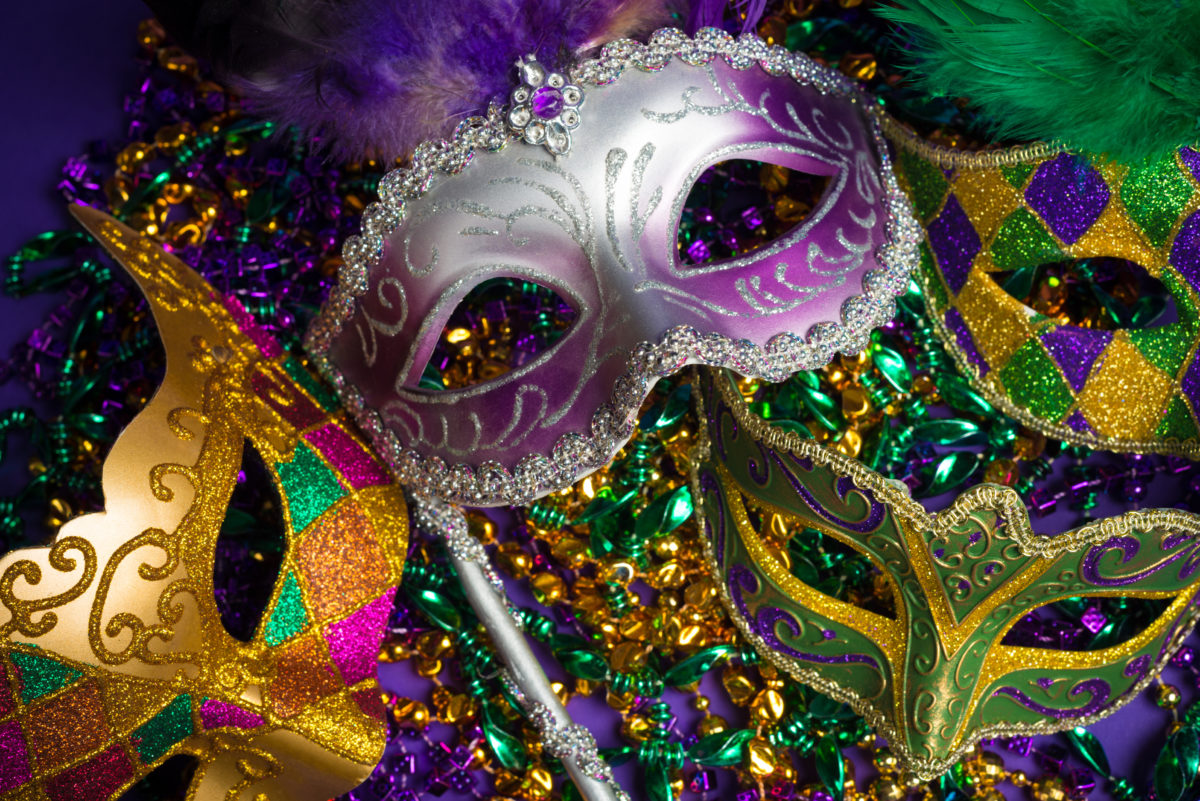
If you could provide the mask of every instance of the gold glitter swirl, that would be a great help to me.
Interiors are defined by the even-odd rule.
[[[17,597],[14,585],[21,578],[29,587],[40,585],[43,575],[41,566],[34,561],[23,559],[10,564],[0,576],[0,603],[10,612],[11,618],[0,627],[0,637],[6,637],[14,632],[30,637],[40,637],[55,627],[58,615],[52,610],[79,598],[91,585],[97,571],[97,557],[95,548],[88,540],[78,537],[65,537],[55,542],[48,553],[47,562],[54,570],[64,573],[74,572],[79,563],[67,554],[76,551],[83,559],[82,572],[76,583],[66,590],[44,598],[26,599]],[[38,612],[45,612],[37,621],[32,620],[32,615]]]

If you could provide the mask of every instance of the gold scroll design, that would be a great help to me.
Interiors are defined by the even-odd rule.
[[[298,770],[265,799],[308,797],[287,788],[304,788],[321,799],[350,788],[365,777],[383,751],[383,719],[368,724],[361,708],[320,700],[323,711],[305,705],[281,713],[275,687],[278,651],[263,640],[264,619],[251,643],[235,640],[223,627],[213,594],[213,570],[218,536],[239,470],[244,442],[253,445],[268,465],[292,462],[302,432],[289,423],[283,410],[297,397],[318,410],[321,404],[287,376],[275,356],[269,357],[243,333],[214,290],[184,264],[105,215],[84,208],[75,215],[135,277],[151,303],[167,355],[167,374],[157,393],[120,436],[103,466],[106,510],[68,522],[50,547],[21,550],[0,559],[0,632],[14,644],[0,648],[50,656],[104,686],[129,686],[123,710],[105,709],[113,731],[105,746],[127,737],[181,692],[234,705],[263,720],[263,726],[241,730],[200,730],[139,770],[124,788],[174,753],[191,753],[202,759],[188,799],[239,798],[242,791],[280,777],[285,760]],[[407,519],[401,490],[391,482],[354,491],[330,509],[356,505],[385,557],[375,596],[399,583],[407,542]],[[287,525],[288,552],[267,612],[279,601],[284,576],[301,533]],[[353,431],[342,412],[322,411],[320,425],[332,423],[349,436]],[[373,675],[355,685],[362,692],[377,686]],[[254,379],[267,388],[262,398],[250,388]],[[206,767],[224,765],[205,782]],[[316,619],[310,631],[328,621]]]

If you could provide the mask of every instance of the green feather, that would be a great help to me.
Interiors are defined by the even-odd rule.
[[[879,14],[903,26],[915,44],[913,70],[928,91],[967,98],[990,120],[997,138],[1016,140],[1043,140],[1127,162],[1141,162],[1200,140],[1200,0],[895,0],[896,7],[880,9]]]

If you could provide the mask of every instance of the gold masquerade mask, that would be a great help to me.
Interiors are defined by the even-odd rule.
[[[899,152],[899,176],[927,233],[918,275],[937,333],[963,373],[989,401],[1023,423],[1056,438],[1102,449],[1196,455],[1200,450],[1197,411],[1200,406],[1200,307],[1200,153],[1185,147],[1158,162],[1136,167],[1090,164],[1086,158],[1036,147],[973,154],[928,147],[894,125],[890,127]],[[1161,282],[1173,298],[1178,319],[1161,326],[1110,330],[1083,327],[1040,314],[1008,294],[995,278],[997,271],[1028,271],[1044,264],[1100,257],[1129,260]]]
[[[709,556],[729,613],[760,654],[801,681],[853,707],[884,737],[907,770],[923,781],[938,776],[983,738],[1053,732],[1089,723],[1116,710],[1150,681],[1190,630],[1198,614],[1194,601],[1200,586],[1200,516],[1172,509],[1131,512],[1052,537],[1033,534],[1023,503],[1013,490],[992,485],[973,486],[944,511],[931,516],[898,485],[852,460],[765,422],[750,411],[727,371],[702,371],[701,394],[707,429],[694,460],[693,491],[708,540]],[[1105,596],[1156,600],[1164,606],[1150,625],[1125,642],[1096,650],[1070,651],[1013,645],[1004,639],[1015,623],[1035,609],[1072,598]],[[787,557],[792,537],[823,537],[821,548],[845,548],[867,558],[892,608],[865,608],[829,595]]]
[[[151,305],[167,355],[167,373],[160,390],[116,442],[102,470],[106,510],[68,522],[50,547],[12,552],[0,560],[0,675],[0,793],[13,798],[59,801],[112,798],[173,754],[192,754],[199,760],[188,799],[326,799],[363,781],[382,755],[386,733],[376,674],[377,652],[407,548],[407,518],[403,495],[321,387],[234,302],[223,298],[181,262],[102,213],[75,207],[76,216],[135,278]],[[216,542],[247,445],[261,455],[281,500],[287,549],[270,600],[250,642],[238,641],[223,628],[212,590]]]

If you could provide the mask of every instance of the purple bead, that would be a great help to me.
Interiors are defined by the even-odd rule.
[[[751,230],[755,229],[764,224],[764,219],[758,208],[753,206],[744,210],[741,215],[744,225]]]
[[[1052,773],[1059,773],[1066,759],[1066,754],[1065,750],[1058,746],[1050,745],[1034,751],[1036,760],[1043,770]]]
[[[547,120],[557,117],[565,107],[565,102],[562,92],[558,89],[548,86],[543,86],[534,91],[531,100],[532,113],[540,119]]]
[[[711,253],[709,246],[702,240],[697,239],[688,247],[687,252],[689,259],[694,263],[701,263],[705,261],[710,257]]]
[[[1006,744],[1007,749],[1021,756],[1027,756],[1030,751],[1032,743],[1032,737],[1017,737],[1009,738]]]
[[[1093,606],[1089,606],[1081,616],[1080,621],[1085,628],[1093,634],[1098,633],[1104,626],[1107,622],[1107,618],[1100,610]]]
[[[1194,650],[1189,646],[1184,645],[1180,648],[1172,658],[1171,663],[1178,667],[1185,667],[1193,663],[1194,657]]]
[[[1076,799],[1084,799],[1096,786],[1096,782],[1094,777],[1091,772],[1081,769],[1075,769],[1068,775],[1066,783],[1069,794]]]

